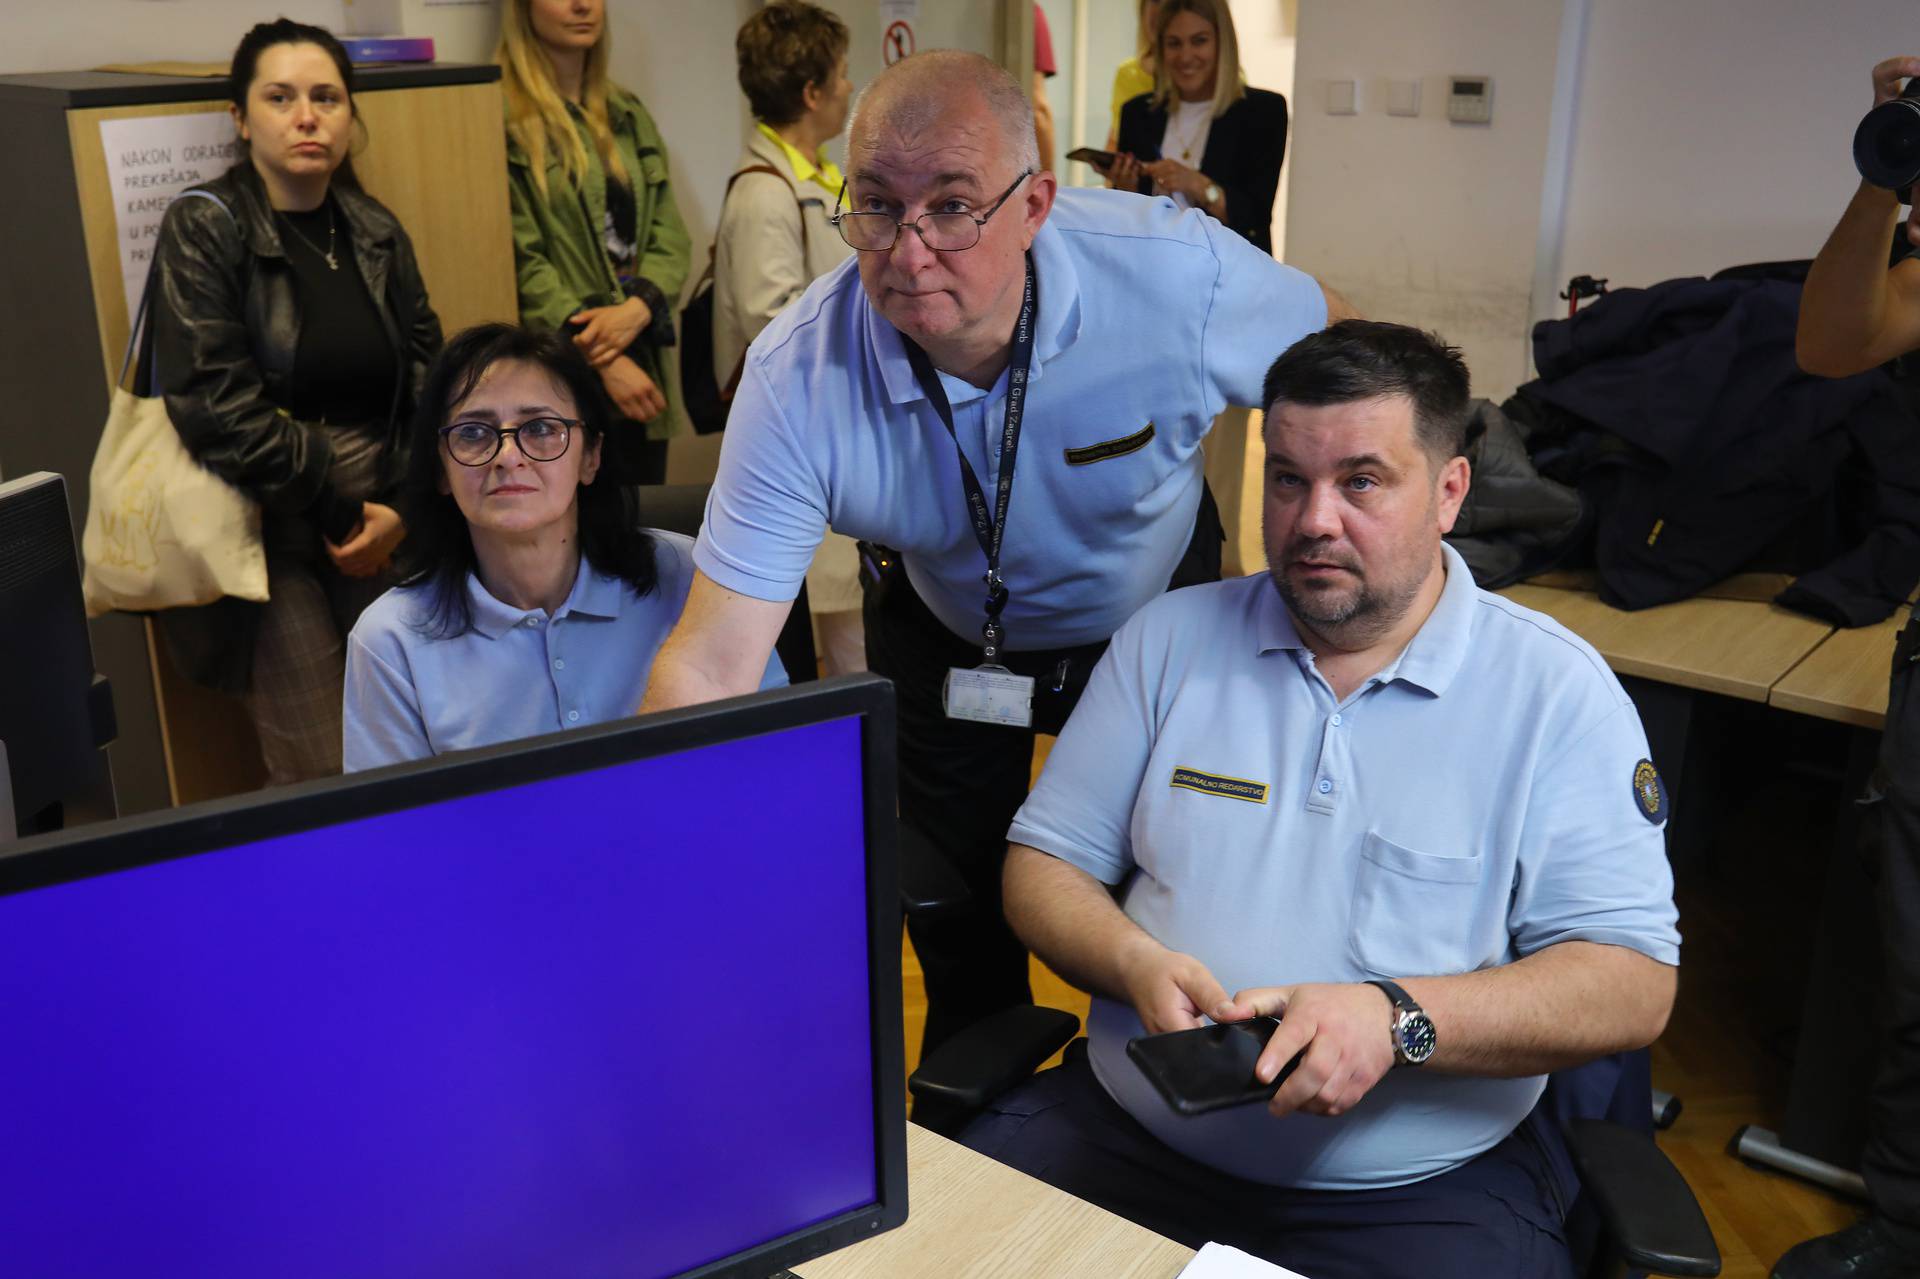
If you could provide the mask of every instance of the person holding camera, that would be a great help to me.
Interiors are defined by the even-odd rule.
[[[1913,658],[1920,650],[1919,611],[1896,642],[1887,715],[1873,790],[1877,792],[1879,909],[1885,971],[1883,1047],[1870,1097],[1868,1137],[1860,1162],[1873,1209],[1867,1218],[1844,1230],[1803,1242],[1784,1255],[1773,1269],[1773,1279],[1887,1279],[1920,1275],[1920,954],[1909,940],[1920,927],[1920,703],[1913,688]],[[1796,337],[1797,358],[1805,372],[1830,377],[1852,376],[1920,348],[1920,208],[1909,213],[1902,228],[1902,192],[1865,180],[1817,257],[1806,279]],[[1901,98],[1903,82],[1920,75],[1920,56],[1883,60],[1872,70],[1876,111]],[[1873,166],[1857,141],[1856,157],[1865,173]]]

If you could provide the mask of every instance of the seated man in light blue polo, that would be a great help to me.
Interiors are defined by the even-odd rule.
[[[695,559],[685,613],[655,662],[644,708],[661,709],[752,690],[826,528],[893,548],[871,562],[899,565],[866,592],[868,668],[893,680],[897,696],[901,819],[927,832],[967,882],[977,909],[909,925],[928,991],[927,1048],[979,1017],[1030,999],[1027,957],[998,910],[1006,830],[1030,783],[1034,731],[1057,732],[1114,629],[1167,587],[1219,577],[1221,520],[1204,495],[1202,441],[1224,406],[1255,406],[1271,355],[1324,323],[1340,302],[1205,214],[1124,192],[1060,189],[1036,159],[1031,96],[1004,70],[976,54],[941,49],[906,58],[876,77],[857,103],[849,133],[847,188],[834,222],[854,259],[819,278],[757,337],[747,355]]]
[[[1004,897],[1010,923],[1039,957],[1094,994],[1087,1054],[1030,1081],[967,1131],[968,1144],[1179,1240],[1230,1242],[1317,1279],[1539,1279],[1572,1274],[1560,1228],[1574,1186],[1555,1130],[1533,1114],[1548,1072],[1650,1043],[1671,1011],[1679,941],[1662,835],[1667,800],[1632,704],[1594,650],[1550,619],[1476,588],[1462,559],[1442,542],[1466,494],[1467,373],[1456,352],[1415,329],[1348,320],[1291,346],[1266,377],[1265,575],[1175,591],[1149,604],[1118,632],[1012,828]],[[1179,1117],[1126,1056],[1129,1038],[1262,1014],[1283,1017],[1256,1069],[1267,1080],[1300,1055],[1270,1104]]]

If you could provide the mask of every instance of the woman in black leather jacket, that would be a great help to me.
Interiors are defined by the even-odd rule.
[[[170,206],[157,241],[148,368],[188,449],[204,466],[261,504],[271,600],[262,605],[231,599],[159,616],[171,657],[189,679],[243,695],[260,738],[270,785],[340,772],[344,640],[360,611],[390,583],[387,565],[405,530],[390,500],[405,467],[401,453],[418,386],[442,339],[409,239],[394,215],[357,186],[347,156],[355,125],[351,65],[337,41],[323,30],[282,19],[253,27],[235,52],[229,86],[243,156],[232,170]]]

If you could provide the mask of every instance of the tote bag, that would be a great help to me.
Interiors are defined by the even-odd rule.
[[[160,397],[138,397],[126,388],[127,376],[139,347],[151,299],[155,271],[150,268],[90,475],[88,509],[82,537],[83,592],[90,617],[113,611],[139,612],[206,604],[227,596],[263,603],[269,597],[259,506],[197,462],[186,449]],[[181,196],[219,200],[206,192],[188,191]]]

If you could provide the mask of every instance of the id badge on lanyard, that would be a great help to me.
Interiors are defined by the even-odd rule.
[[[986,559],[982,663],[974,668],[950,668],[943,690],[945,711],[950,718],[1025,728],[1031,727],[1034,678],[1011,673],[999,660],[1005,644],[1005,629],[1000,620],[1010,595],[999,570],[1032,355],[1037,286],[1030,254],[1027,260],[1023,303],[1013,337],[997,489],[992,507],[959,443],[950,403],[928,356],[914,341],[906,341],[907,354],[917,380],[955,444],[969,519]]]

